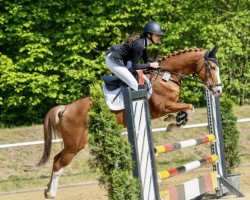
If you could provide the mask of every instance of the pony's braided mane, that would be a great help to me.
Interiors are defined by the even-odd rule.
[[[170,54],[158,59],[158,62],[160,62],[167,59],[168,58],[178,55],[183,54],[189,52],[194,52],[201,51],[204,49],[200,48],[189,48],[187,49],[176,51],[171,54]]]

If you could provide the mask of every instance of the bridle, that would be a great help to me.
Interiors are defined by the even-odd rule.
[[[214,81],[211,70],[213,70],[209,61],[214,62],[218,68],[218,63],[216,59],[210,58],[205,58],[205,60],[203,64],[200,68],[199,70],[198,70],[194,73],[193,74],[194,77],[199,75],[203,68],[205,68],[205,82],[198,80],[195,78],[191,78],[187,76],[189,75],[185,75],[175,71],[166,70],[166,69],[160,67],[156,69],[150,70],[150,83],[152,79],[156,74],[156,78],[157,80],[158,76],[164,77],[163,76],[164,72],[167,72],[171,74],[171,76],[169,80],[175,83],[179,86],[181,86],[181,83],[182,79],[190,80],[193,81],[207,85],[208,89],[211,90],[215,87],[222,86],[222,84],[220,83],[216,84]],[[212,80],[212,84],[208,85],[208,80],[209,74]],[[172,76],[172,75],[176,75],[180,77],[180,79],[177,79]],[[160,62],[161,62],[160,60],[159,64],[160,66]],[[163,73],[161,73],[162,71]]]
[[[212,90],[212,88],[220,86],[222,86],[222,84],[220,83],[216,84],[214,81],[211,70],[213,70],[209,61],[210,61],[216,64],[217,68],[218,67],[218,63],[216,59],[212,59],[213,58],[209,59],[205,59],[205,60],[202,66],[196,73],[196,75],[200,75],[199,74],[204,67],[205,67],[205,82],[202,83],[206,85],[207,85],[208,89],[211,90]],[[212,80],[212,84],[210,85],[206,84],[208,83],[208,78],[209,74]]]

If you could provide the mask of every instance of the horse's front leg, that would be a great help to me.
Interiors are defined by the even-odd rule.
[[[163,116],[167,116],[167,115],[176,113],[182,111],[194,111],[194,108],[192,104],[181,103],[172,101],[160,101],[155,99],[157,98],[153,98],[149,100],[150,109],[150,113],[152,118],[155,119]]]
[[[166,111],[169,112],[173,113],[177,113],[177,115],[175,116],[172,114],[168,114],[164,120],[168,122],[170,117],[173,121],[174,118],[176,122],[174,123],[170,123],[167,127],[166,131],[168,131],[168,132],[173,130],[173,128],[178,127],[187,123],[188,119],[188,115],[187,111],[194,111],[194,108],[192,104],[181,103],[175,102],[168,102],[167,106],[166,107]]]
[[[166,105],[165,108],[166,113],[175,113],[183,111],[194,111],[194,108],[192,104],[181,103],[177,102],[168,102],[164,105]]]

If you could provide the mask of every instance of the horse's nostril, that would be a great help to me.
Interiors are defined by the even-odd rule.
[[[221,90],[217,90],[217,94],[221,94],[223,92]]]

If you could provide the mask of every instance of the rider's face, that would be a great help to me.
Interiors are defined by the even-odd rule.
[[[154,43],[158,43],[160,41],[161,35],[157,34],[152,34],[152,41],[153,39]]]

